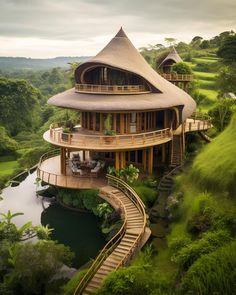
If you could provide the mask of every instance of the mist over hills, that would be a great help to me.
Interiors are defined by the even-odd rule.
[[[61,57],[42,59],[29,58],[21,57],[1,57],[0,55],[0,70],[5,70],[3,71],[10,70],[45,70],[57,67],[65,68],[69,67],[68,63],[71,62],[82,62],[88,59],[91,56],[65,57]]]

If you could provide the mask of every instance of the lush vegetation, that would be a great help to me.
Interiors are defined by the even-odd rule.
[[[115,294],[196,294],[202,295],[215,294],[222,294],[231,295],[235,292],[236,246],[236,215],[235,166],[235,132],[236,120],[235,115],[228,126],[213,142],[204,148],[194,161],[193,165],[189,166],[186,171],[176,178],[176,183],[172,198],[177,200],[171,211],[172,215],[170,224],[171,230],[167,237],[168,248],[159,249],[158,253],[150,251],[149,246],[139,256],[130,267],[118,270],[107,277],[103,286],[97,293],[102,295]]]
[[[60,279],[60,275],[56,279],[55,275],[60,274],[61,268],[65,264],[70,265],[74,254],[69,249],[69,248],[49,240],[52,229],[41,226],[33,226],[31,222],[28,222],[21,227],[17,227],[12,220],[15,217],[24,214],[22,213],[11,213],[9,210],[6,215],[1,213],[0,226],[0,255],[1,259],[0,276],[0,293],[4,295],[13,294],[44,294],[52,292],[52,294],[58,294],[62,285],[63,285],[66,279]],[[36,236],[39,240],[36,242],[32,243],[31,239]],[[25,240],[25,244],[21,242]]]

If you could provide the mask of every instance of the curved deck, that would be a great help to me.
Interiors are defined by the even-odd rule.
[[[100,133],[96,132],[89,132],[83,128],[77,127],[74,132],[68,133],[64,133],[61,127],[56,128],[52,126],[48,131],[44,133],[44,139],[50,143],[57,146],[66,147],[83,150],[104,151],[119,151],[136,149],[158,145],[168,142],[172,139],[172,131],[168,128],[164,129],[150,132],[133,134],[123,135],[106,136]]]
[[[107,182],[105,178],[105,175],[101,175],[101,177],[80,177],[73,175],[72,170],[67,167],[66,175],[61,174],[60,167],[60,155],[58,155],[58,151],[49,153],[47,158],[42,157],[38,165],[37,172],[37,177],[46,183],[56,186],[69,188],[76,189],[84,189],[99,188],[105,186]]]
[[[102,285],[103,281],[108,274],[127,264],[141,247],[145,244],[150,235],[150,231],[147,227],[147,218],[144,206],[142,202],[136,193],[136,192],[123,181],[113,176],[108,176],[109,186],[106,186],[100,189],[100,195],[109,202],[110,199],[114,203],[119,204],[123,217],[124,222],[119,232],[108,243],[101,252],[75,290],[74,295],[84,294],[85,295],[93,293]]]

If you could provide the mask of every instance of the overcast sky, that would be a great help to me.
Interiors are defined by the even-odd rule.
[[[131,40],[137,48],[151,44],[164,43],[164,37],[173,37],[181,41],[190,41],[194,36],[199,35],[205,38],[209,38],[216,35],[225,30],[236,30],[236,0],[230,0],[108,0],[0,0],[0,56],[48,57],[67,56],[93,55],[103,48],[122,26]]]

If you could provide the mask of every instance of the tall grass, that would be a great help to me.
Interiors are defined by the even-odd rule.
[[[236,115],[234,115],[229,126],[227,127],[225,131],[218,136],[212,143],[205,147],[204,151],[198,155],[193,165],[192,174],[193,181],[195,181],[204,189],[208,189],[212,191],[228,192],[236,196],[236,147],[236,134],[235,130],[236,126]]]
[[[180,288],[180,294],[197,294],[201,295],[218,294],[231,295],[235,294],[236,286],[236,240],[230,244],[221,248],[210,254],[204,255],[200,258],[193,264],[185,275],[182,281]]]

